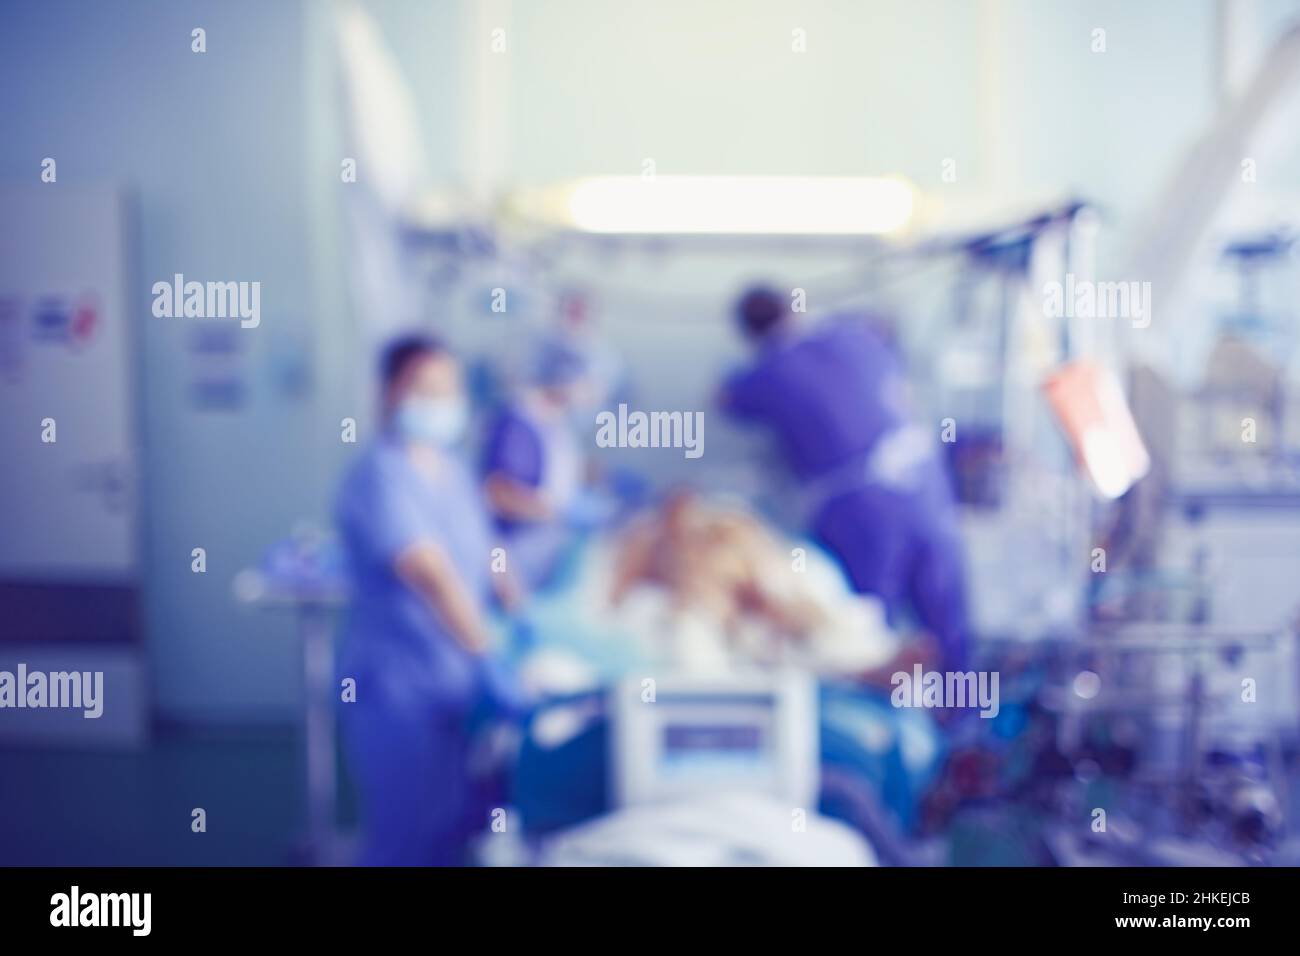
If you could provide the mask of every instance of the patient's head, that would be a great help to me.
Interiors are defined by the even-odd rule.
[[[669,492],[662,506],[664,528],[670,536],[680,537],[687,532],[691,521],[699,511],[700,503],[698,495],[690,488],[680,487]]]

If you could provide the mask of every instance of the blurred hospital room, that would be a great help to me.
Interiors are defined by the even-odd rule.
[[[1293,866],[1300,860],[1300,0],[739,0],[614,3],[597,0],[8,0],[0,6],[0,866]]]

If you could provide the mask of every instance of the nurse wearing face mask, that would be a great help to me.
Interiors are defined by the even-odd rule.
[[[468,418],[460,362],[436,340],[411,336],[389,347],[382,363],[383,433],[346,475],[337,503],[337,520],[351,564],[355,591],[338,677],[356,680],[356,701],[342,704],[342,725],[349,766],[360,792],[366,841],[360,862],[369,865],[462,864],[468,837],[483,827],[486,809],[475,805],[467,769],[468,720],[490,692],[485,611],[492,583],[489,527],[478,489],[456,449]]]

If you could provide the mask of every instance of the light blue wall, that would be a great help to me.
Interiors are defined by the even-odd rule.
[[[155,703],[163,718],[280,721],[301,713],[300,656],[290,618],[240,607],[231,598],[231,578],[301,519],[327,524],[334,483],[348,449],[339,442],[339,419],[358,415],[358,394],[369,385],[368,369],[357,368],[338,202],[340,157],[352,154],[340,133],[330,4],[296,2],[140,2],[126,6],[59,1],[11,5],[0,37],[0,178],[36,181],[43,156],[57,158],[60,184],[84,180],[125,185],[134,196],[138,225],[134,289],[143,451],[145,622]],[[178,271],[197,279],[261,281],[262,324],[240,333],[247,401],[236,411],[196,411],[189,403],[191,327],[149,315],[150,285]],[[454,172],[456,5],[377,0],[367,4],[402,60],[402,69],[419,98],[431,177],[445,179]],[[275,370],[297,352],[312,382],[304,393],[285,389]],[[207,549],[208,573],[190,572],[193,547]],[[206,29],[207,53],[191,52],[191,29]]]
[[[258,2],[109,4],[56,1],[8,9],[0,36],[0,176],[35,181],[42,156],[56,157],[60,184],[86,180],[125,184],[135,195],[138,224],[137,268],[131,278],[141,374],[146,618],[155,698],[163,716],[182,719],[207,716],[278,720],[297,712],[298,654],[288,622],[239,609],[231,600],[230,579],[296,516],[319,506],[327,478],[314,466],[322,431],[309,400],[278,395],[268,370],[273,354],[287,337],[305,337],[313,317],[311,276],[308,268],[304,178],[310,165],[304,141],[301,10],[299,4]],[[261,281],[262,326],[243,332],[248,401],[238,412],[194,412],[188,402],[190,327],[150,316],[150,285],[177,272],[200,279]],[[190,551],[197,546],[207,549],[208,573],[191,574]],[[191,29],[207,29],[207,53],[191,53]]]
[[[1010,172],[1009,183],[1028,190],[1073,188],[1104,203],[1113,218],[1140,210],[1184,149],[1212,116],[1214,4],[1197,0],[1156,0],[1140,4],[1109,0],[1082,4],[1050,0],[1013,0],[1007,6],[1009,63],[1005,66],[1006,158]],[[1104,29],[1105,52],[1093,52],[1092,33]]]
[[[512,181],[529,183],[589,174],[640,174],[642,159],[654,158],[659,173],[776,174],[902,174],[927,190],[1019,195],[1074,188],[1096,197],[1121,218],[1140,209],[1214,110],[1216,4],[1211,0],[1093,0],[722,0],[710,3],[610,4],[596,0],[516,1],[509,29],[510,116],[506,168]],[[1258,0],[1241,8],[1254,11],[1257,54],[1300,15],[1298,0]],[[940,162],[957,159],[957,188],[939,182]],[[807,52],[791,52],[792,29],[806,31]],[[1106,52],[1093,52],[1093,30],[1105,29]]]
[[[905,174],[923,182],[937,180],[941,161],[978,136],[976,23],[980,4],[947,0],[887,0],[882,3],[750,0],[681,4],[610,4],[592,0],[560,0],[546,3],[517,3],[512,20],[510,62],[512,105],[510,169],[523,182],[599,173],[640,174],[643,158],[654,158],[659,174]],[[791,50],[795,29],[804,30],[806,53]]]

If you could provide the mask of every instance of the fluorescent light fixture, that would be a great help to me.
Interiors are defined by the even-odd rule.
[[[596,177],[561,186],[559,194],[533,196],[519,211],[582,231],[605,234],[813,235],[866,235],[892,233],[905,226],[913,214],[914,192],[908,183],[898,178],[662,176]]]

